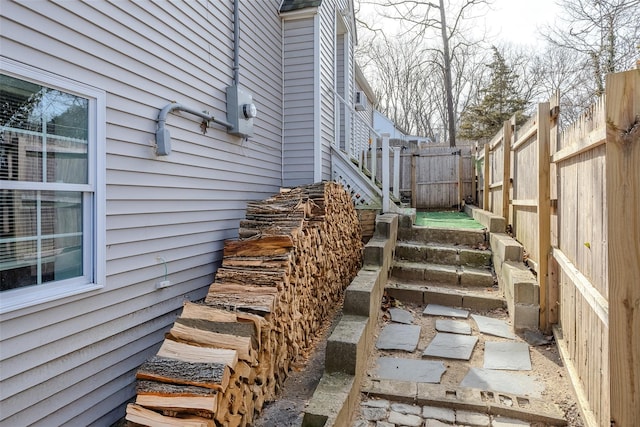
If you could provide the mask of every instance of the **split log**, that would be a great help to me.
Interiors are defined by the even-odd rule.
[[[181,319],[198,319],[209,320],[215,322],[232,322],[253,323],[255,330],[255,336],[258,341],[258,346],[260,346],[263,333],[263,328],[267,327],[267,322],[264,317],[250,313],[230,311],[192,302],[186,301],[183,306],[183,310],[180,316]]]
[[[154,411],[145,408],[139,405],[131,403],[127,405],[126,412],[126,420],[138,424],[146,426],[163,427],[216,427],[215,422],[212,420],[195,416],[173,417],[164,416]]]
[[[167,383],[197,386],[216,390],[223,391],[227,388],[230,376],[230,368],[224,364],[218,363],[193,363],[172,359],[157,356],[153,356],[139,368],[135,377],[140,380],[150,380]]]
[[[243,267],[271,269],[286,269],[290,262],[290,254],[287,254],[275,256],[265,257],[232,256],[225,256],[224,261],[225,267]]]
[[[249,240],[230,240],[225,242],[224,247],[224,256],[250,256],[254,257],[280,255],[288,253],[293,246],[293,242],[291,237],[286,235],[280,235],[276,236],[269,236],[264,238]]]
[[[280,268],[270,269],[263,266],[251,266],[247,263],[241,267],[236,266],[232,267],[227,267],[223,260],[223,267],[219,268],[215,275],[217,285],[235,284],[240,285],[246,285],[250,284],[254,286],[276,287],[280,290],[284,284],[288,282],[287,268]]]
[[[238,361],[238,356],[237,351],[230,349],[205,347],[194,345],[188,343],[175,341],[170,339],[165,339],[156,356],[194,363],[221,363],[226,365],[235,370]]]
[[[257,354],[252,345],[252,341],[251,337],[233,335],[195,328],[184,324],[182,319],[178,319],[174,324],[169,333],[170,337],[174,337],[184,342],[189,342],[216,348],[230,349],[236,351],[239,359],[247,361],[252,364],[256,362]]]
[[[215,413],[218,403],[218,391],[208,388],[162,383],[154,381],[140,380],[136,386],[136,404],[149,408],[160,410],[164,412],[194,413],[209,419]]]
[[[212,321],[204,319],[197,319],[180,317],[175,321],[186,327],[203,331],[208,331],[218,333],[216,334],[228,335],[236,337],[249,338],[252,346],[256,350],[258,347],[256,333],[254,325],[252,323],[240,322],[224,322]]]
[[[269,287],[234,285],[225,285],[214,283],[210,288],[208,295],[206,296],[205,303],[214,307],[223,308],[233,311],[239,310],[254,313],[266,314],[271,312],[274,308],[275,299],[277,294],[277,289]]]
[[[219,309],[202,304],[185,301],[183,305],[183,309],[180,315],[181,318],[199,319],[222,322],[233,322],[237,321],[236,313],[225,310]]]

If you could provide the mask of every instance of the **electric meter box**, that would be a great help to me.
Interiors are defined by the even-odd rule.
[[[226,91],[227,103],[227,120],[232,127],[227,131],[231,134],[243,137],[248,137],[253,136],[253,122],[257,113],[255,105],[250,94],[246,91],[236,85],[228,86]]]

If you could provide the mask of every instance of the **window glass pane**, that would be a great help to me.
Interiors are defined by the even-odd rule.
[[[75,277],[83,275],[83,213],[82,192],[0,190],[0,291]]]
[[[45,92],[44,88],[40,85],[21,80],[10,76],[0,75],[0,95],[2,99],[0,115],[0,126],[42,133],[42,111],[41,102]]]
[[[0,179],[4,180],[19,181],[28,181],[43,182],[42,143],[42,138],[35,135],[26,135],[20,132],[4,130],[0,135]]]
[[[37,254],[37,242],[35,239],[20,241],[6,242],[3,238],[0,247],[0,289],[1,291],[37,284],[37,257],[29,255],[32,254]]]
[[[0,179],[43,182],[70,183],[88,183],[88,164],[87,160],[89,103],[88,99],[28,82],[6,75],[0,75]]]
[[[72,140],[67,140],[48,138],[47,143],[47,182],[68,183],[76,183],[83,184],[88,182],[87,154],[87,146],[86,142],[80,142]]]
[[[43,275],[42,283],[61,280],[75,277],[82,276],[83,272],[82,267],[82,244],[81,235],[74,239],[66,238],[43,239],[43,248],[51,248],[43,253],[42,261]]]

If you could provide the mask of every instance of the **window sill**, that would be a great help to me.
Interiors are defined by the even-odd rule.
[[[33,286],[7,291],[0,293],[0,315],[4,315],[16,311],[59,300],[77,295],[101,289],[105,286],[100,284],[92,283],[81,285],[74,283],[69,283],[65,284],[52,284]]]

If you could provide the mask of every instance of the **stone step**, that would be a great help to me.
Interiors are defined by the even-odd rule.
[[[507,417],[545,425],[562,426],[567,424],[563,412],[557,405],[541,398],[536,398],[523,394],[506,393],[483,389],[462,387],[452,387],[443,385],[392,380],[378,380],[367,377],[363,382],[361,391],[370,398],[376,398],[416,405],[440,408],[451,408],[457,411],[470,411],[482,413],[493,416]]]
[[[397,279],[418,282],[427,282],[430,284],[440,284],[459,285],[471,287],[491,287],[494,283],[494,277],[492,273],[489,269],[484,269],[462,266],[394,260],[392,268],[391,276]]]
[[[404,282],[390,281],[385,288],[388,295],[399,300],[407,303],[426,304],[437,304],[445,306],[462,308],[480,311],[487,311],[499,308],[507,308],[505,297],[496,288],[486,289],[477,289],[470,288],[464,289],[457,287],[435,286]]]
[[[484,229],[455,229],[419,226],[413,226],[410,228],[398,228],[398,240],[408,242],[435,243],[454,245],[476,246],[482,244],[486,244],[487,240],[487,231]]]
[[[405,242],[399,241],[396,245],[395,257],[399,260],[417,261],[438,264],[444,264],[460,266],[477,267],[486,267],[491,265],[491,260],[492,254],[490,250],[486,250],[474,249],[469,247],[439,244],[411,242]]]

